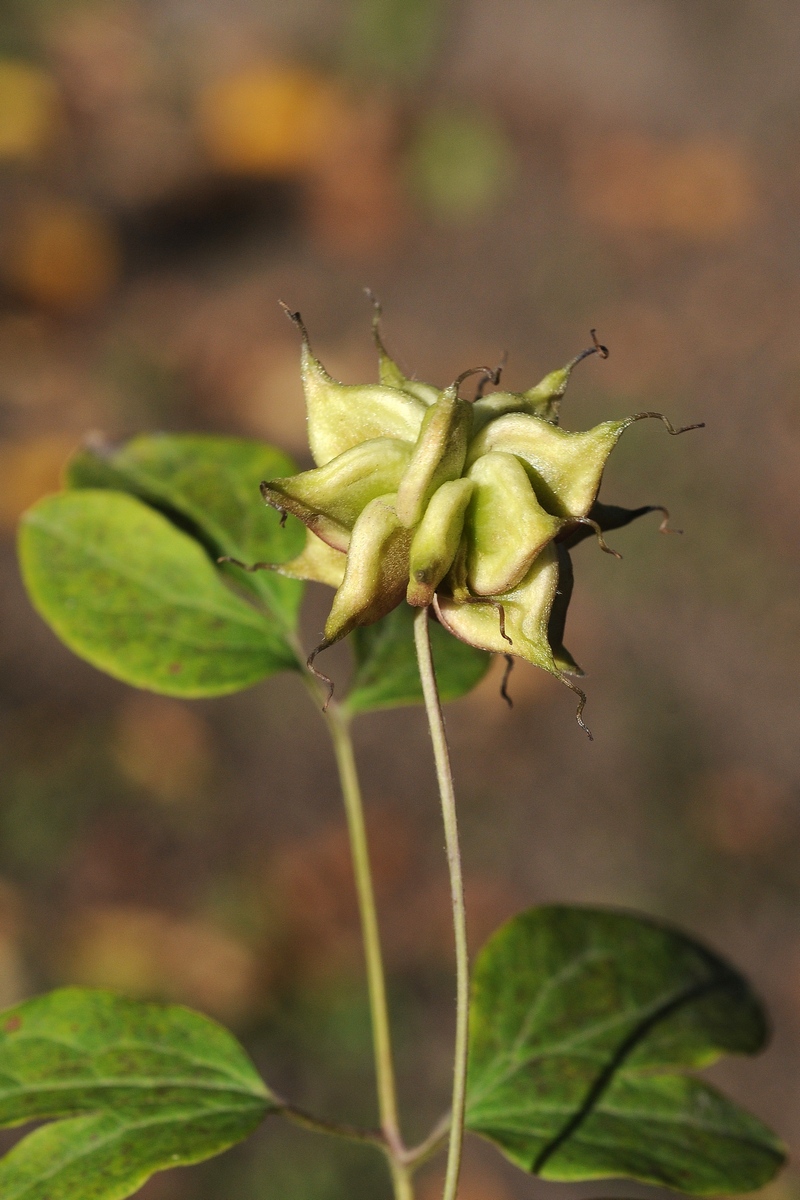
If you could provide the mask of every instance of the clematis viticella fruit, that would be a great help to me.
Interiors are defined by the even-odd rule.
[[[602,535],[652,511],[667,511],[653,504],[630,510],[600,503],[597,498],[606,461],[625,429],[642,418],[660,418],[672,435],[697,426],[675,429],[662,414],[648,412],[602,423],[587,431],[567,431],[559,425],[559,407],[573,368],[588,354],[608,352],[598,342],[525,392],[483,391],[487,380],[498,387],[500,369],[472,368],[443,389],[405,377],[382,343],[377,303],[372,329],[379,354],[379,383],[347,386],[331,378],[313,352],[300,314],[288,312],[302,335],[301,367],[314,469],[261,484],[266,503],[298,518],[307,526],[306,544],[300,556],[272,568],[286,575],[321,582],[337,588],[322,640],[308,661],[359,626],[374,623],[402,603],[428,608],[451,634],[480,649],[526,660],[557,677],[579,695],[578,721],[585,697],[568,676],[583,673],[562,642],[573,581],[570,550],[586,536],[596,536],[602,549],[612,553]],[[483,376],[473,400],[460,395],[468,376]]]

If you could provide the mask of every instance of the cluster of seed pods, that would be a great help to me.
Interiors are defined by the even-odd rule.
[[[378,621],[401,603],[427,607],[451,634],[480,649],[526,660],[566,683],[579,696],[578,721],[586,698],[570,678],[583,673],[562,642],[573,580],[570,550],[585,537],[595,535],[602,549],[614,555],[602,535],[654,510],[668,516],[663,506],[649,505],[634,509],[605,505],[597,499],[605,463],[624,430],[640,419],[658,417],[673,435],[698,426],[675,429],[663,414],[647,412],[604,422],[586,431],[568,431],[559,426],[559,407],[574,366],[590,354],[608,355],[592,334],[593,346],[525,392],[485,391],[487,383],[498,387],[501,369],[471,368],[444,389],[406,377],[384,348],[380,328],[380,310],[376,302],[373,330],[379,356],[379,384],[347,385],[334,381],[314,355],[300,313],[287,312],[302,334],[301,367],[314,469],[261,484],[266,503],[300,519],[308,531],[300,556],[272,568],[288,576],[321,582],[337,589],[321,642],[308,660],[311,667],[317,654],[358,627]],[[459,394],[468,376],[482,377],[472,399]]]

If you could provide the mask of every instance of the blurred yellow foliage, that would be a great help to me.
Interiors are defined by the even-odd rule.
[[[165,801],[189,800],[194,797],[207,778],[212,759],[209,727],[200,715],[180,702],[144,693],[134,693],[127,698],[118,718],[113,747],[114,756],[118,766],[129,779]]]
[[[213,82],[200,93],[197,102],[197,119],[200,135],[212,165],[226,172],[282,177],[303,172],[315,162],[341,121],[342,99],[338,90],[326,77],[300,67],[263,65],[250,68]]]
[[[59,121],[59,105],[55,84],[48,74],[32,64],[17,60],[0,60],[0,160],[29,160],[35,158],[51,141]]]
[[[43,495],[59,490],[61,471],[68,456],[75,448],[75,438],[65,435],[53,435],[32,438],[21,441],[0,441],[0,477],[2,484],[0,491],[0,528],[13,529],[20,515]]]
[[[9,281],[16,291],[34,303],[63,312],[77,312],[91,307],[107,296],[116,283],[120,269],[120,253],[114,230],[102,215],[79,203],[66,200],[49,200],[34,202],[20,214],[11,236],[7,266]]]
[[[624,232],[664,233],[697,241],[725,239],[737,233],[754,219],[757,211],[756,189],[751,168],[743,149],[731,140],[695,137],[677,141],[658,140],[641,134],[619,134],[608,137],[599,137],[577,146],[572,165],[573,194],[576,206],[583,215],[613,230]]]
[[[256,996],[257,966],[250,948],[204,920],[180,918],[147,907],[118,905],[93,908],[81,913],[67,937],[63,969],[68,980],[88,986],[112,987],[133,995],[159,996],[197,1006],[221,1019],[232,1020],[249,1010]]]

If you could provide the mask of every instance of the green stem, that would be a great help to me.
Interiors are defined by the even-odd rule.
[[[442,809],[450,881],[456,952],[457,1000],[451,1123],[443,1200],[455,1200],[459,1182],[464,1130],[469,1022],[469,968],[463,883],[455,801],[449,752],[431,650],[428,625],[429,613],[426,607],[415,615],[414,632],[419,669],[433,748]]]
[[[289,1120],[300,1127],[308,1130],[375,1146],[385,1151],[385,1140],[381,1131],[363,1129],[338,1122],[330,1121],[319,1117],[297,1106],[284,1101],[278,1111]]]
[[[339,707],[332,702],[323,714],[331,736],[339,773],[347,820],[362,929],[371,1017],[376,1078],[381,1126],[386,1142],[386,1148],[396,1200],[414,1200],[411,1174],[402,1160],[405,1150],[399,1127],[393,1058],[383,962],[361,794],[348,719]]]
[[[332,740],[338,768],[346,813],[362,927],[368,987],[372,1020],[377,1085],[381,1126],[391,1147],[400,1142],[393,1060],[382,956],[361,794],[348,724],[340,709],[330,705],[325,716]]]
[[[404,1161],[414,1173],[434,1155],[441,1149],[447,1139],[450,1130],[451,1118],[448,1112],[441,1119],[425,1139],[416,1146],[410,1148],[405,1152]]]
[[[326,704],[317,680],[304,666],[304,656],[299,642],[293,639],[306,686],[322,712],[334,749],[346,815],[360,917],[369,997],[377,1091],[383,1143],[391,1175],[395,1200],[414,1200],[412,1170],[405,1160],[407,1152],[399,1126],[395,1076],[383,961],[361,793],[347,714],[332,699]]]

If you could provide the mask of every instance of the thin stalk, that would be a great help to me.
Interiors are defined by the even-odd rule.
[[[363,1129],[343,1123],[331,1121],[318,1117],[295,1105],[282,1101],[279,1112],[293,1123],[308,1130],[370,1145],[385,1150],[385,1139],[381,1131]]]
[[[320,1118],[295,1105],[284,1103],[281,1110],[284,1116],[300,1127],[308,1130],[374,1146],[384,1152],[387,1158],[393,1184],[395,1200],[414,1200],[414,1195],[411,1171],[405,1163],[398,1160],[381,1131],[364,1130],[341,1123],[328,1121]]]
[[[388,1157],[395,1196],[395,1200],[414,1200],[414,1188],[411,1173],[407,1167],[401,1164],[390,1151]]]
[[[412,1172],[405,1160],[407,1152],[399,1127],[396,1086],[383,961],[361,792],[350,731],[348,716],[334,700],[324,704],[322,691],[312,673],[304,668],[304,655],[299,640],[292,636],[291,640],[303,671],[303,680],[321,712],[330,735],[336,760],[346,815],[362,933],[370,1009],[376,1082],[383,1143],[391,1175],[395,1200],[414,1200]],[[295,1108],[290,1116],[309,1127],[308,1115]]]
[[[323,714],[330,733],[338,768],[348,827],[362,930],[371,1018],[376,1079],[381,1126],[386,1142],[386,1150],[396,1200],[415,1200],[410,1172],[402,1160],[405,1150],[399,1126],[395,1077],[384,970],[361,793],[348,721],[340,707],[331,703]]]
[[[348,723],[341,710],[330,705],[325,717],[332,741],[338,767],[348,826],[362,928],[373,1033],[376,1075],[381,1126],[392,1149],[400,1144],[400,1139],[393,1059],[382,955],[361,795]]]
[[[469,970],[464,893],[455,801],[449,752],[431,650],[428,625],[429,613],[426,607],[415,615],[414,632],[418,663],[433,749],[442,809],[450,882],[456,953],[456,997],[457,1001],[451,1122],[443,1200],[456,1200],[463,1148],[469,1025]]]
[[[446,1113],[440,1120],[426,1138],[416,1146],[408,1148],[405,1153],[403,1161],[415,1172],[434,1155],[438,1152],[447,1139],[449,1133],[451,1121],[450,1114]]]

